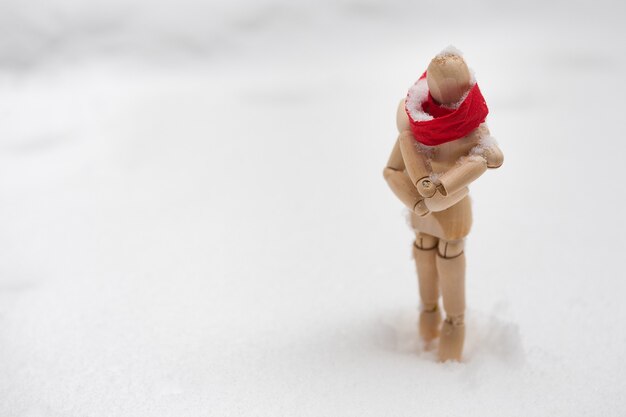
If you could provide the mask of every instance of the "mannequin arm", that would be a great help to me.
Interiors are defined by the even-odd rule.
[[[441,184],[440,189],[444,195],[456,193],[459,190],[467,186],[478,178],[489,168],[495,169],[501,166],[503,162],[503,154],[497,145],[494,139],[489,136],[489,131],[486,125],[480,126],[481,143],[471,150],[470,155],[464,158],[454,167],[449,170],[440,177]]]
[[[491,169],[495,169],[500,167],[503,163],[504,156],[502,152],[496,144],[494,144],[484,149],[483,154],[487,162],[487,168]]]
[[[425,215],[429,212],[425,205],[422,197],[418,192],[410,177],[404,172],[405,164],[400,150],[399,139],[395,144],[386,167],[383,172],[384,177],[392,191],[403,203],[410,210],[421,216]]]
[[[482,156],[473,156],[466,158],[455,166],[440,176],[439,180],[441,184],[442,194],[447,195],[453,194],[467,186],[481,176],[487,170],[487,162]]]
[[[436,191],[436,185],[430,180],[431,168],[426,157],[421,151],[412,135],[411,131],[405,131],[400,134],[399,139],[401,153],[406,165],[406,170],[411,180],[421,196],[426,197],[432,197]]]
[[[499,168],[504,160],[504,155],[495,143],[473,152],[454,167],[450,169],[439,178],[441,185],[439,188],[444,195],[453,194],[472,183],[479,177],[489,168]]]

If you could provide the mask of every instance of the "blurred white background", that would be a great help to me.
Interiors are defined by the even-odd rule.
[[[0,10],[0,416],[461,416],[624,416],[626,360],[623,187],[624,176],[625,6],[619,1],[508,2],[484,0],[469,2],[232,0],[228,2],[117,0],[2,0]],[[417,293],[410,234],[402,208],[381,177],[395,138],[396,104],[435,54],[451,43],[463,50],[490,107],[489,125],[506,155],[503,168],[487,173],[472,186],[475,223],[467,244],[468,337],[465,363],[439,365],[416,339]]]

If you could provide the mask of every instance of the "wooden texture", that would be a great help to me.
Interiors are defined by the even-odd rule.
[[[427,209],[423,202],[423,198],[419,194],[408,176],[402,171],[398,171],[388,167],[384,169],[384,176],[389,186],[395,194],[411,212],[417,215],[427,215]]]
[[[410,223],[414,230],[432,235],[445,240],[457,240],[463,238],[469,234],[472,224],[472,219],[471,206],[469,196],[467,196],[446,210],[438,212],[431,212],[424,216],[420,216],[413,214],[410,217]]]
[[[467,66],[462,57],[458,56],[441,56],[433,59],[429,65],[427,71],[427,81],[430,92],[432,96],[438,103],[446,105],[457,103],[470,88],[471,75]]]
[[[439,279],[442,295],[444,308],[446,312],[447,317],[453,319],[457,319],[463,316],[465,311],[465,255],[462,253],[453,258],[444,258],[437,255],[436,263],[436,267],[439,274]]]
[[[441,175],[439,179],[440,182],[445,194],[453,194],[466,187],[482,175],[487,170],[487,164],[485,159],[480,156],[473,156],[464,159],[456,165]]]
[[[504,156],[502,152],[496,144],[485,149],[483,154],[485,158],[487,163],[487,167],[493,169],[498,168],[502,165],[504,160]]]
[[[413,256],[415,260],[418,275],[419,291],[424,309],[429,310],[433,310],[437,305],[439,297],[439,284],[437,275],[436,262],[437,251],[436,247],[429,249],[420,249],[414,245],[413,250]]]
[[[440,361],[454,360],[459,361],[461,360],[465,335],[464,317],[465,309],[465,253],[456,254],[456,250],[449,254],[453,258],[441,257],[441,251],[446,252],[449,250],[441,248],[448,246],[460,246],[462,252],[462,244],[460,245],[456,242],[440,242],[439,249],[439,253],[436,260],[436,266],[440,279],[441,290],[446,317],[441,333],[438,356]]]
[[[412,135],[405,109],[405,103],[402,99],[397,107],[396,120],[399,134],[384,172],[385,179],[396,196],[411,210],[410,221],[416,235],[413,251],[418,274],[419,292],[422,303],[419,327],[421,337],[427,342],[440,335],[438,356],[440,361],[461,360],[465,334],[464,318],[465,308],[465,268],[464,239],[470,231],[472,223],[472,212],[467,186],[478,178],[489,168],[496,168],[502,165],[503,155],[493,140],[489,137],[489,130],[484,123],[465,137],[433,147],[418,144]],[[442,104],[449,105],[458,102],[470,87],[471,76],[463,59],[457,56],[439,56],[432,60],[428,68],[427,82],[433,98]],[[441,317],[438,300],[441,293],[446,316],[440,333],[439,328]]]
[[[402,156],[406,169],[408,175],[422,197],[431,197],[436,193],[436,188],[429,178],[432,171],[426,155],[420,149],[418,144],[410,131],[405,131],[399,134],[398,140]]]
[[[468,187],[464,187],[451,194],[444,195],[438,192],[433,197],[424,200],[425,204],[429,211],[436,212],[440,212],[445,210],[451,207],[459,202],[463,198],[468,195],[469,191]]]
[[[440,362],[453,361],[461,361],[465,336],[465,324],[456,325],[446,320],[443,324],[440,334],[440,337],[438,353],[438,359]]]

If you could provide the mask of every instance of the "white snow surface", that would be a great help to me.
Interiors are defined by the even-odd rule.
[[[0,417],[149,416],[626,416],[626,283],[623,260],[626,228],[623,212],[625,59],[623,5],[617,2],[497,2],[447,3],[390,1],[289,2],[240,0],[226,3],[49,0],[5,0],[0,6],[0,283]],[[380,175],[396,138],[395,111],[399,99],[443,45],[457,44],[480,75],[481,89],[490,107],[489,126],[506,155],[503,167],[486,173],[471,187],[475,219],[467,244],[468,327],[464,363],[438,364],[416,338],[417,288],[411,253],[412,234],[402,218],[403,209]]]
[[[449,45],[446,47],[437,54],[437,56],[457,56],[462,57],[463,55],[462,51],[457,48],[453,45]]]

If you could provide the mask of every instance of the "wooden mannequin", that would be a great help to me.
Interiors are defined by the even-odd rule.
[[[411,224],[416,233],[413,252],[418,274],[419,292],[422,303],[419,322],[420,335],[428,343],[440,336],[438,355],[440,361],[461,360],[465,333],[464,321],[465,305],[465,268],[464,239],[470,231],[472,220],[471,206],[468,194],[468,185],[484,173],[487,169],[502,166],[503,155],[489,134],[486,124],[482,123],[465,136],[436,146],[427,146],[417,142],[411,130],[404,99],[398,105],[397,124],[399,135],[384,171],[384,177],[395,194],[411,212]],[[444,52],[433,59],[428,67],[426,79],[430,96],[442,106],[453,106],[463,101],[465,96],[474,83],[468,67],[462,57],[455,52]],[[438,302],[441,293],[446,316],[440,331],[441,314]]]

